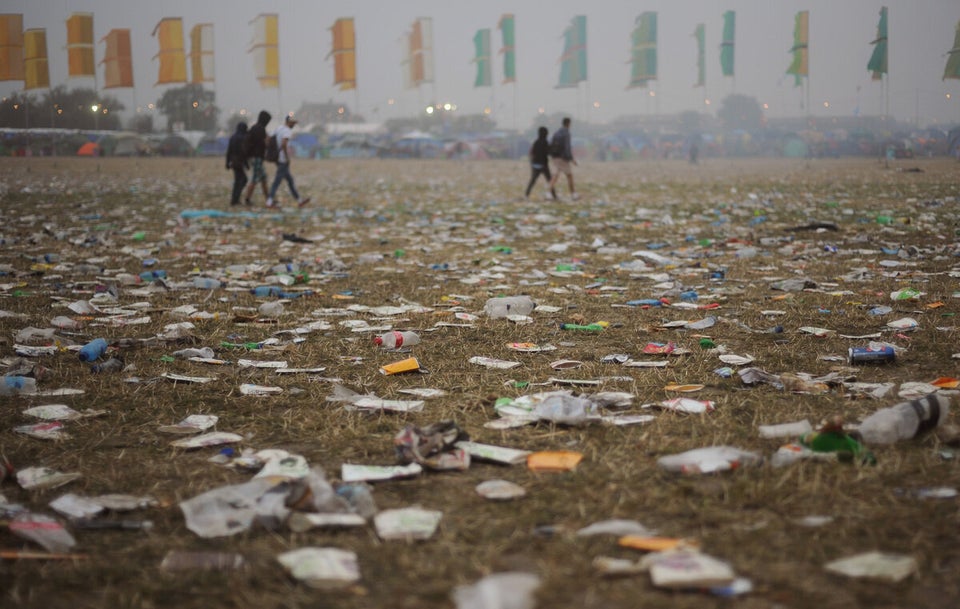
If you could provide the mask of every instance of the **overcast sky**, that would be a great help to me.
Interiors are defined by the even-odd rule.
[[[170,85],[156,86],[158,41],[150,33],[163,17],[182,17],[186,34],[195,23],[214,23],[217,104],[227,113],[238,109],[294,112],[303,101],[332,101],[357,108],[372,122],[415,113],[430,103],[455,102],[459,112],[478,113],[489,107],[500,126],[527,128],[538,111],[567,113],[581,120],[605,122],[624,114],[673,113],[689,109],[715,112],[722,98],[732,93],[747,94],[767,105],[768,116],[883,115],[884,85],[871,80],[867,67],[882,5],[889,9],[889,110],[897,119],[939,125],[960,123],[960,80],[940,80],[960,15],[960,0],[653,0],[638,3],[618,0],[492,0],[469,2],[462,0],[352,0],[338,3],[314,0],[39,0],[2,0],[0,12],[23,13],[25,28],[47,28],[51,83],[93,87],[92,79],[67,79],[66,20],[72,12],[93,12],[96,41],[115,28],[131,28],[136,89],[115,89],[108,92],[130,108],[156,101]],[[517,85],[502,85],[502,56],[494,57],[492,88],[474,88],[473,37],[479,28],[490,28],[493,51],[503,44],[496,25],[502,13],[515,13]],[[404,91],[400,63],[402,37],[418,16],[434,19],[435,83]],[[628,89],[630,38],[636,17],[646,10],[658,12],[659,79],[648,89]],[[251,21],[260,13],[279,13],[281,90],[261,90],[254,76],[252,56],[246,52],[252,38]],[[577,89],[556,89],[564,29],[577,14],[587,15],[589,80]],[[333,85],[330,26],[340,16],[356,19],[358,90],[341,92]],[[810,12],[809,108],[802,92],[785,73],[790,59],[795,14],[802,9]],[[735,78],[721,76],[719,58],[723,12],[736,10]],[[706,26],[706,89],[696,88],[696,44],[692,35],[698,22]],[[0,95],[17,91],[23,83],[1,82]],[[101,61],[105,45],[96,43],[96,62]]]

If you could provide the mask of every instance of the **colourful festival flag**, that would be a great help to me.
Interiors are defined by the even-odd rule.
[[[631,78],[628,87],[645,87],[649,81],[657,79],[657,12],[644,12],[635,19],[635,27],[631,35]]]
[[[792,62],[785,73],[794,75],[795,79],[795,86],[800,86],[802,82],[802,77],[809,77],[808,65],[809,15],[809,11],[800,11],[795,16],[794,39],[794,43],[790,51],[793,55]]]
[[[870,43],[875,46],[867,65],[867,69],[872,72],[872,80],[881,80],[884,74],[888,73],[888,47],[887,24],[887,7],[882,7],[880,11],[880,18],[878,23],[876,39]]]
[[[100,63],[104,65],[104,88],[132,88],[134,84],[132,62],[130,29],[112,29],[100,42],[106,42],[104,56]]]
[[[353,18],[339,18],[331,28],[332,34],[332,50],[327,57],[334,56],[334,84],[339,86],[340,91],[356,89],[357,84],[356,65],[356,40]]]
[[[492,87],[491,51],[490,44],[490,29],[478,29],[473,38],[475,50],[475,56],[473,61],[476,65],[477,69],[475,78],[474,87]]]
[[[955,37],[952,49],[947,53],[948,57],[942,80],[949,79],[960,79],[960,22],[959,20],[955,30]]]
[[[723,15],[724,22],[722,42],[720,52],[720,61],[723,76],[734,76],[735,24],[735,11],[728,10]]]
[[[23,48],[24,44],[23,29],[23,14],[0,14],[0,81],[24,81],[24,61]]]
[[[50,86],[46,36],[45,28],[27,29],[23,34],[24,44],[23,50],[24,64],[24,90],[46,88]]]
[[[251,22],[254,29],[254,40],[248,51],[253,54],[255,75],[262,89],[279,88],[279,49],[278,14],[260,14]]]
[[[154,59],[159,58],[158,78],[155,84],[182,83],[187,83],[186,64],[182,19],[178,18],[163,18],[154,29],[152,35],[158,38],[159,50]]]
[[[503,83],[510,83],[516,81],[515,61],[515,20],[513,14],[503,14],[499,20],[498,27],[500,29],[502,38],[502,45],[499,53],[503,55]]]
[[[95,77],[94,40],[93,13],[73,13],[66,22],[67,31],[68,77]]]
[[[212,23],[195,24],[190,32],[191,48],[190,52],[191,74],[191,83],[196,84],[214,81],[214,32]]]
[[[562,88],[577,87],[581,81],[587,81],[587,43],[586,16],[578,15],[573,18],[570,25],[564,30],[564,48],[560,60],[560,70],[559,81],[555,88]]]
[[[701,23],[697,25],[693,34],[697,44],[697,80],[693,87],[705,87],[705,25]]]
[[[419,18],[413,23],[409,38],[409,59],[410,81],[414,87],[427,83],[433,82],[434,76],[432,18]]]

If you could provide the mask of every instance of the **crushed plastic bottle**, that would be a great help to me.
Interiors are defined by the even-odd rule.
[[[565,323],[560,324],[560,330],[571,330],[591,332],[600,332],[605,329],[605,325],[599,322],[598,323],[584,324],[586,325],[581,324]]]
[[[21,376],[4,376],[0,385],[0,395],[33,394],[37,392],[36,381],[34,378]]]
[[[897,404],[891,407],[878,410],[864,420],[857,429],[859,434],[865,444],[875,444],[886,445],[920,436],[941,425],[949,414],[950,398],[939,394],[932,394],[923,398]]]
[[[284,312],[284,307],[282,303],[278,301],[272,301],[261,304],[258,309],[259,314],[267,318],[279,318]]]
[[[536,306],[535,302],[528,296],[524,296],[498,297],[487,300],[484,306],[484,311],[489,318],[503,318],[512,315],[528,316],[533,311]]]
[[[91,367],[91,373],[104,373],[119,372],[123,370],[125,366],[124,362],[120,359],[112,357],[100,364],[96,364]]]
[[[101,357],[107,350],[108,344],[104,338],[97,338],[84,345],[80,350],[78,354],[79,359],[84,362],[88,362],[95,361]]]
[[[409,331],[394,331],[385,333],[374,338],[374,344],[380,346],[385,349],[398,349],[402,347],[409,347],[420,343],[420,338],[417,333]]]
[[[221,287],[222,283],[218,280],[213,278],[205,277],[195,277],[193,281],[194,287],[202,289],[216,289]]]

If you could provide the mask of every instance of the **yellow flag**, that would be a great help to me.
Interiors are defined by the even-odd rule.
[[[340,90],[351,90],[356,88],[356,56],[354,22],[353,18],[341,18],[336,21],[331,29],[333,38],[333,47],[330,54],[334,59],[334,84],[340,85]]]
[[[254,40],[248,51],[253,54],[255,75],[263,89],[279,88],[279,57],[278,14],[260,14],[252,22],[254,29]]]
[[[190,33],[191,45],[190,55],[191,69],[191,83],[214,82],[214,68],[213,23],[195,24]]]
[[[154,59],[159,58],[160,62],[156,84],[183,83],[187,82],[182,18],[164,18],[158,23],[153,32],[159,43],[159,50]]]
[[[15,81],[24,80],[24,66],[23,47],[24,43],[23,30],[23,19],[22,14],[0,14],[0,81]]]
[[[100,41],[107,43],[103,58],[100,63],[104,65],[104,88],[129,88],[134,86],[132,67],[130,29],[113,29]]]
[[[24,89],[28,90],[44,88],[49,88],[49,74],[47,50],[46,35],[45,29],[37,28],[24,31]]]
[[[67,21],[68,76],[73,77],[95,77],[94,49],[93,13],[74,13]]]

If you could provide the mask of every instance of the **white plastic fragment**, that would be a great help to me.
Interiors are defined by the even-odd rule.
[[[703,474],[734,469],[744,465],[758,464],[761,459],[760,455],[729,446],[712,446],[692,450],[659,458],[657,462],[659,466],[668,471],[690,474]]]
[[[374,518],[374,523],[378,536],[384,540],[393,540],[397,539],[414,540],[428,539],[434,534],[442,518],[442,511],[428,510],[415,506],[412,507],[381,511]]]
[[[278,555],[277,559],[295,579],[302,581],[311,588],[324,589],[335,589],[350,585],[360,580],[360,575],[357,554],[352,551],[329,547],[322,548],[314,547],[305,547]]]
[[[912,556],[874,551],[855,555],[829,562],[824,566],[827,571],[850,577],[884,579],[894,582],[899,582],[913,574],[918,570],[918,563]]]
[[[475,489],[478,494],[489,500],[509,500],[522,497],[526,495],[526,490],[521,486],[509,481],[500,479],[487,480],[478,484]]]
[[[651,563],[649,569],[651,580],[654,586],[674,589],[705,588],[728,585],[732,583],[736,576],[731,566],[727,563],[711,556],[698,552],[685,550],[656,553],[650,557]]]
[[[504,572],[487,576],[472,585],[457,586],[452,593],[452,597],[456,605],[456,609],[532,609],[536,606],[534,594],[541,584],[540,577],[534,574],[519,572]]]

